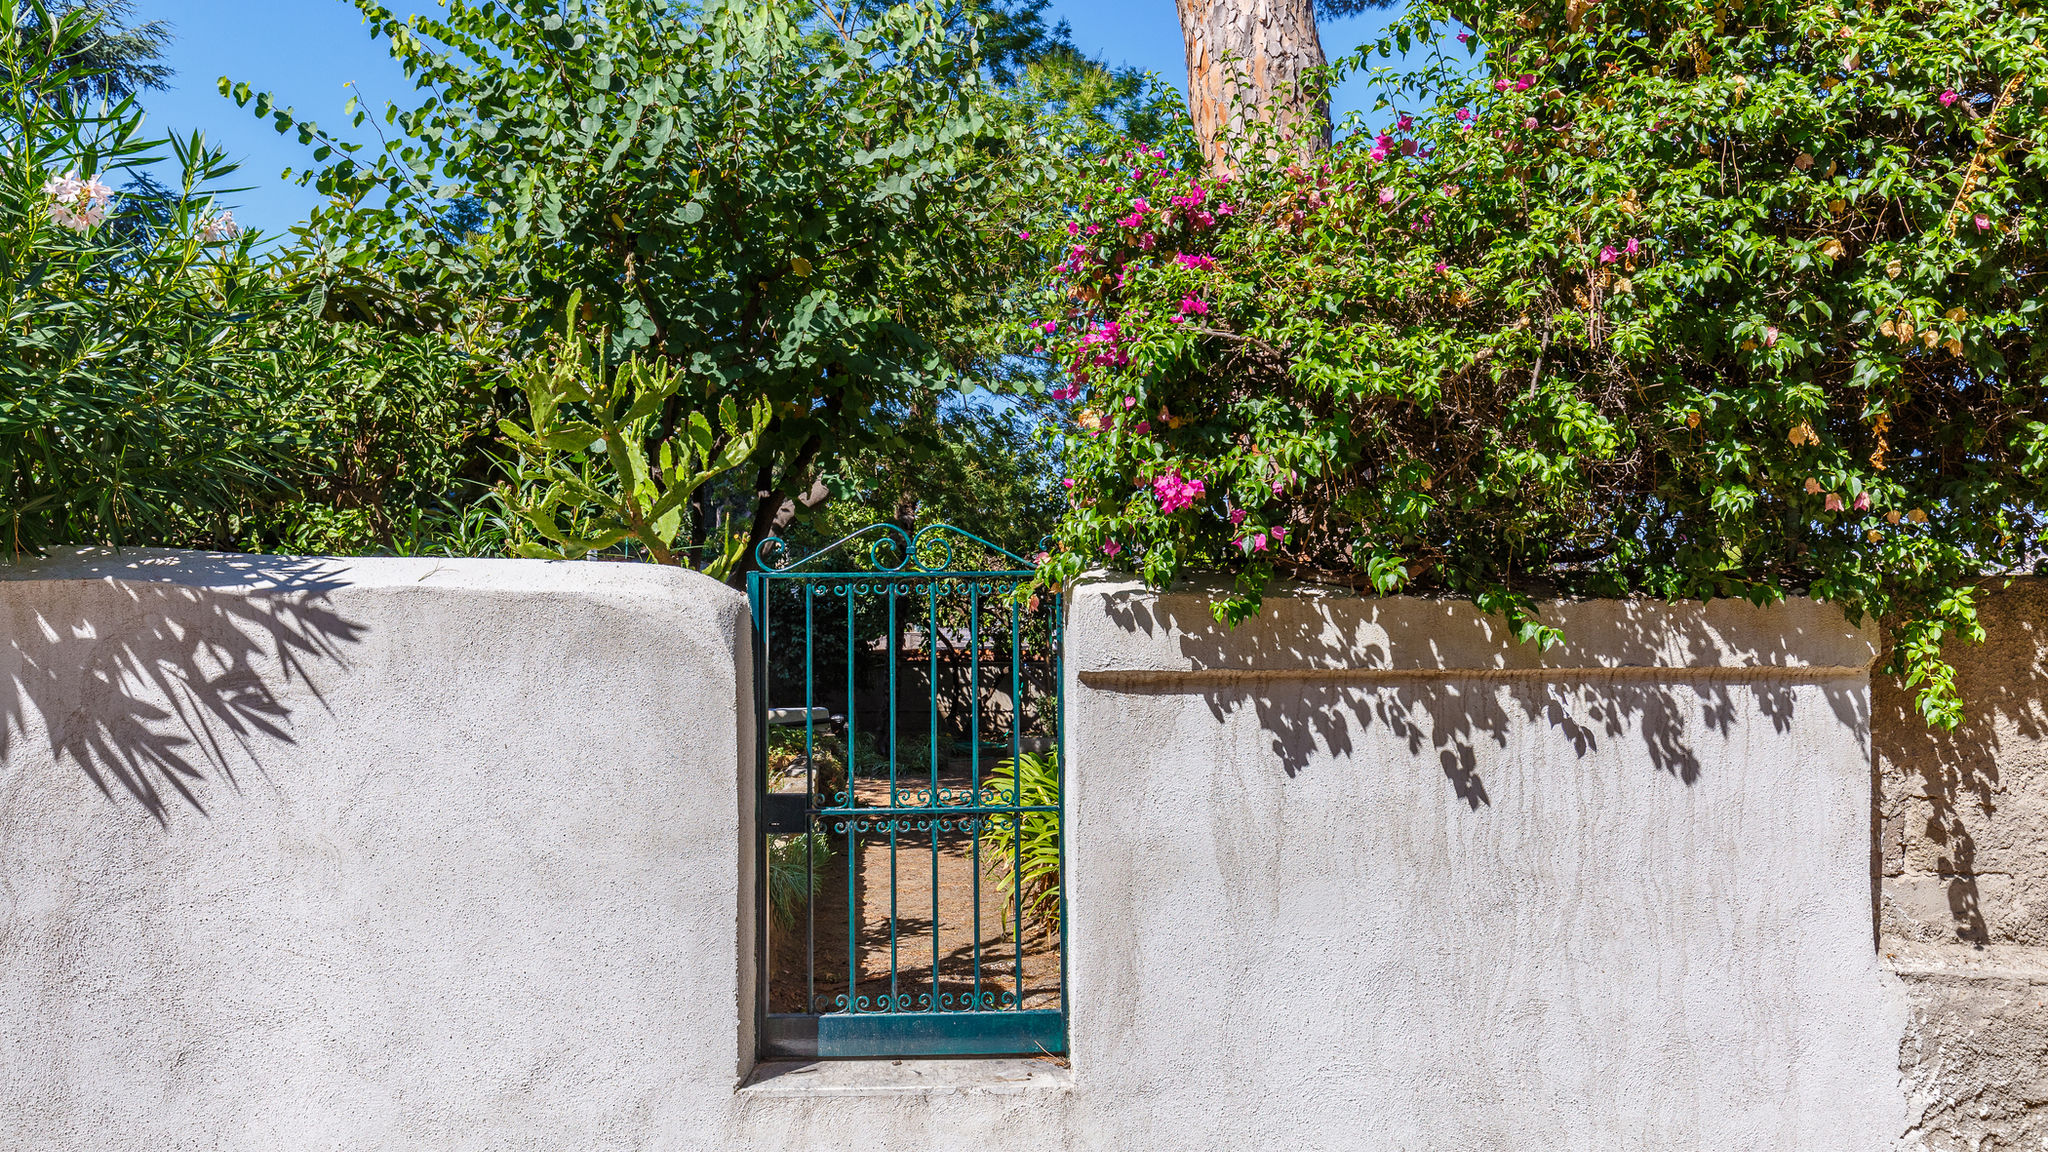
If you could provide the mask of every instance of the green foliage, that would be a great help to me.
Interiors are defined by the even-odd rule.
[[[275,307],[274,287],[256,271],[250,235],[231,236],[213,207],[212,193],[234,168],[198,138],[149,139],[132,97],[100,102],[85,95],[106,72],[92,60],[97,17],[82,9],[56,15],[34,4],[0,4],[0,200],[0,301],[5,303],[5,332],[0,342],[0,526],[8,552],[70,542],[121,542],[175,535],[189,518],[232,505],[240,495],[270,483],[266,467],[289,440],[262,417],[261,397],[244,386],[251,350],[243,336],[246,316]],[[106,182],[164,160],[180,175],[174,197],[145,204],[114,195]]]
[[[1105,560],[1162,582],[1191,567],[1227,567],[1239,583],[1219,614],[1242,619],[1275,575],[1461,594],[1504,618],[1522,640],[1552,642],[1534,597],[1553,593],[1774,601],[1797,591],[1898,620],[1896,657],[1928,722],[1947,727],[1960,715],[1942,641],[1977,634],[1969,588],[2040,553],[2048,440],[2048,349],[2037,337],[2048,266],[2048,69],[2035,10],[1957,3],[1839,9],[1819,1],[1698,7],[1572,1],[1524,6],[1422,4],[1361,62],[1421,45],[1429,64],[1385,84],[1378,132],[1359,123],[1315,165],[1254,161],[1232,177],[1201,175],[1128,149],[1075,188],[1051,301],[1052,349],[1081,400],[1067,451],[1076,486],[1050,580]],[[1454,16],[1476,31],[1466,50],[1448,42]]]
[[[403,334],[323,322],[326,298],[308,290],[298,254],[259,256],[260,237],[240,232],[217,202],[235,168],[199,137],[147,137],[141,111],[125,93],[163,79],[153,54],[166,33],[155,24],[123,29],[125,4],[95,2],[0,7],[0,184],[0,289],[9,323],[0,341],[0,527],[8,553],[67,543],[136,543],[309,552],[446,549],[456,539],[487,548],[490,531],[466,508],[483,492],[477,446],[490,429],[492,401],[474,331]],[[174,188],[156,182],[147,169],[161,163],[178,172]]]
[[[500,405],[491,335],[487,332],[402,333],[322,318],[322,301],[317,297],[281,316],[251,319],[243,337],[255,347],[246,378],[264,397],[264,420],[289,432],[289,444],[270,465],[278,486],[249,494],[197,540],[216,546],[270,552],[349,555],[376,552],[496,555],[507,550],[504,510],[492,508],[497,470],[491,439]],[[296,270],[288,264],[268,271],[288,284],[297,281]]]
[[[504,420],[499,430],[519,454],[511,500],[520,518],[544,539],[518,544],[521,556],[574,560],[631,538],[658,564],[683,564],[686,555],[676,548],[688,499],[708,480],[748,460],[770,419],[768,403],[756,400],[744,421],[731,395],[721,398],[716,429],[700,410],[679,421],[663,419],[677,403],[688,376],[665,361],[632,355],[612,366],[572,331],[558,352],[514,374],[527,399],[527,423]],[[666,423],[675,430],[665,435],[659,429]]]
[[[834,851],[828,836],[818,831],[800,835],[770,836],[768,847],[768,884],[771,915],[775,923],[785,928],[794,925],[799,911],[808,904],[822,874],[834,858]]]
[[[793,553],[799,555],[871,524],[887,521],[913,527],[943,523],[966,527],[1026,556],[1053,530],[1064,504],[1057,483],[1058,461],[1030,411],[1020,406],[1001,407],[985,399],[967,397],[944,403],[934,415],[912,414],[905,419],[923,424],[910,438],[906,454],[869,450],[833,467],[824,478],[835,496],[811,520],[789,533]]]
[[[771,791],[801,791],[805,785],[806,766],[810,771],[809,783],[812,793],[829,801],[836,801],[837,794],[847,787],[846,747],[843,740],[832,733],[813,728],[807,733],[804,727],[778,725],[768,729],[769,751],[767,764]]]
[[[1038,813],[1019,816],[991,815],[981,833],[983,858],[998,881],[1008,888],[1010,895],[1002,901],[1004,925],[1008,928],[1020,905],[1024,922],[1052,937],[1059,932],[1061,869],[1060,823],[1056,813]],[[1057,754],[1023,754],[1015,760],[1004,759],[984,777],[984,804],[1060,808],[1060,775]]]
[[[770,416],[743,460],[749,494],[739,542],[702,540],[710,525],[695,515],[688,546],[737,557],[770,528],[784,500],[809,489],[825,464],[870,452],[908,455],[907,410],[934,410],[938,396],[999,370],[985,333],[1006,307],[1028,251],[1016,223],[1051,159],[1034,105],[1007,98],[982,70],[969,14],[916,3],[834,15],[795,0],[686,6],[655,0],[562,4],[549,0],[453,0],[439,19],[397,18],[370,0],[355,3],[427,96],[413,109],[386,109],[381,147],[339,139],[264,96],[223,80],[223,91],[311,146],[317,168],[302,177],[336,199],[305,231],[351,310],[433,326],[452,315],[492,321],[520,334],[526,356],[569,320],[609,333],[608,364],[638,356],[639,372],[662,371],[677,400],[638,426],[647,460],[681,435],[688,416],[765,405]],[[623,513],[612,525],[579,527],[574,514],[549,537],[565,554],[634,527]],[[673,557],[666,529],[644,529]]]

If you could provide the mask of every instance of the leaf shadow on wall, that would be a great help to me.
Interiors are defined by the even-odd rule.
[[[1493,802],[1479,768],[1482,743],[1504,750],[1532,725],[1560,732],[1582,760],[1609,742],[1638,738],[1654,768],[1690,786],[1702,778],[1709,762],[1697,746],[1703,733],[1726,739],[1745,709],[1762,714],[1780,734],[1791,730],[1800,680],[1771,674],[1752,680],[1646,677],[1567,665],[1596,663],[1589,637],[1572,633],[1549,654],[1561,667],[1537,676],[1442,675],[1442,669],[1477,665],[1445,653],[1508,653],[1533,659],[1536,649],[1516,646],[1498,620],[1479,615],[1462,602],[1439,601],[1435,612],[1384,613],[1374,621],[1386,631],[1386,642],[1354,646],[1315,595],[1289,599],[1269,598],[1265,614],[1235,631],[1215,621],[1200,597],[1116,597],[1107,604],[1110,618],[1128,631],[1173,633],[1189,669],[1219,675],[1194,687],[1167,680],[1123,691],[1203,695],[1218,721],[1249,704],[1272,739],[1271,750],[1288,776],[1296,776],[1321,755],[1343,759],[1356,753],[1356,741],[1377,723],[1404,743],[1418,761],[1432,751],[1454,795],[1474,811]],[[1699,618],[1661,604],[1623,602],[1620,622],[1599,628],[1599,663],[1688,667],[1723,663],[1718,640]],[[1821,681],[1836,717],[1860,732],[1870,719],[1859,682]],[[1778,648],[1746,655],[1759,664],[1786,663],[1801,638],[1795,629],[1777,638]],[[1368,684],[1342,678],[1352,668],[1393,674]]]
[[[2026,914],[2026,901],[2000,902],[1987,914],[1979,877],[2006,879],[2025,868],[2027,851],[2013,852],[2013,837],[2026,818],[2026,805],[2008,791],[2040,793],[2031,779],[2007,780],[2000,760],[2048,741],[2048,582],[2027,581],[1981,600],[1979,617],[1988,637],[1985,645],[1952,644],[1946,655],[1955,662],[1965,710],[1963,723],[1950,733],[1933,730],[1916,713],[1915,691],[1892,676],[1877,676],[1873,686],[1877,747],[1874,763],[1880,822],[1877,874],[1898,884],[1908,871],[1930,871],[1947,909],[1944,924],[1938,908],[1876,897],[1881,931],[1888,935],[1984,945],[1995,942],[2048,945],[2048,918]],[[1994,860],[1979,860],[1979,831],[1988,833]]]
[[[75,763],[110,801],[132,801],[163,825],[177,801],[205,815],[209,780],[239,792],[238,763],[260,769],[263,744],[294,742],[287,688],[295,682],[324,705],[315,673],[323,666],[346,669],[346,645],[358,643],[368,629],[341,616],[331,605],[332,593],[349,583],[329,563],[285,558],[207,554],[166,555],[91,551],[24,572],[40,584],[0,582],[0,591],[38,589],[34,595],[9,595],[0,607],[0,760],[7,759],[22,739],[45,738],[54,760]]]

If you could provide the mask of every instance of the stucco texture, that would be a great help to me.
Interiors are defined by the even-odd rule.
[[[0,571],[0,1149],[588,1149],[678,1144],[712,1110],[729,1109],[739,1068],[742,979],[737,961],[741,744],[751,719],[743,684],[745,598],[701,576],[651,566],[425,559],[307,560],[130,551],[116,556],[82,553]]]
[[[1569,639],[1548,653],[1515,644],[1466,604],[1302,593],[1271,599],[1261,617],[1232,631],[1213,622],[1204,590],[1161,595],[1107,580],[1077,590],[1067,630],[1074,1067],[1080,1094],[1177,1103],[1131,1116],[1127,1147],[1414,1149],[1872,1149],[1890,1147],[1902,1124],[1895,1062],[1907,1005],[1873,951],[1868,667],[1873,637],[1822,605],[1548,604],[1542,611]]]

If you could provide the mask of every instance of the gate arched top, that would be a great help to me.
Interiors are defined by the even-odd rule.
[[[820,558],[840,551],[855,552],[859,542],[865,540],[868,562],[877,573],[940,573],[954,570],[954,537],[969,541],[1016,563],[1017,569],[1034,569],[1036,565],[1023,557],[974,534],[947,524],[933,524],[920,529],[913,536],[896,524],[884,522],[870,525],[848,534],[794,561],[787,558],[788,545],[784,539],[774,535],[759,542],[754,553],[759,570],[772,574],[793,572]]]

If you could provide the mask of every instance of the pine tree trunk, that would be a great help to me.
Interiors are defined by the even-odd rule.
[[[1222,137],[1238,135],[1248,120],[1274,124],[1283,140],[1294,141],[1304,153],[1328,145],[1331,129],[1327,99],[1306,96],[1298,87],[1303,74],[1326,63],[1317,33],[1312,0],[1175,0],[1185,40],[1189,77],[1190,110],[1209,167],[1227,172],[1232,166],[1231,148],[1239,145]]]

